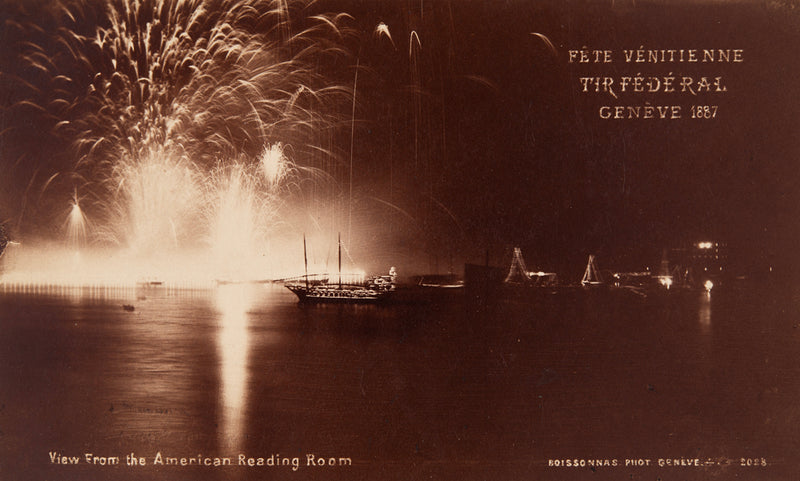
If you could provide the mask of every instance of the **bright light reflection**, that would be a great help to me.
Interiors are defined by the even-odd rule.
[[[139,251],[123,248],[96,248],[85,246],[79,249],[67,246],[62,242],[44,243],[11,243],[0,259],[0,289],[7,291],[19,291],[43,288],[64,288],[123,289],[139,287],[144,283],[154,283],[169,290],[190,290],[214,288],[218,281],[234,282],[279,280],[304,275],[302,238],[277,239],[259,243],[246,235],[236,235],[252,227],[251,216],[244,216],[243,212],[253,213],[247,208],[248,202],[231,202],[243,208],[228,210],[233,223],[226,222],[224,215],[220,220],[218,241],[213,246],[201,245],[196,248],[166,249],[146,255]],[[316,251],[308,249],[308,274],[338,282],[338,267],[334,242],[324,236],[318,236],[309,241],[310,245],[322,246]],[[352,265],[352,261],[343,259],[341,279],[345,283],[362,283],[366,276],[365,271]],[[248,196],[232,195],[233,200],[245,200]]]
[[[700,304],[698,314],[698,318],[700,326],[703,332],[707,334],[710,330],[711,326],[711,302],[710,295],[704,295],[700,301]]]
[[[221,380],[221,395],[222,417],[220,424],[220,431],[222,443],[234,447],[239,447],[243,437],[247,391],[246,390],[249,349],[248,329],[249,325],[248,310],[252,306],[254,291],[252,285],[220,285],[216,292],[216,304],[221,316],[218,340],[218,348],[221,364],[220,376]]]

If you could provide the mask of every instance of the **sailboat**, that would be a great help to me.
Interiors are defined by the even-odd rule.
[[[558,284],[557,273],[537,271],[528,271],[520,248],[515,246],[511,266],[503,284],[509,285],[530,287],[555,288]]]
[[[582,286],[600,286],[605,285],[595,264],[595,256],[590,254],[587,264],[581,283]]]
[[[306,241],[304,236],[304,252],[305,274],[302,280],[287,281],[284,285],[297,296],[300,303],[373,303],[385,300],[395,289],[396,272],[394,268],[390,269],[388,276],[379,276],[370,278],[362,283],[343,283],[341,269],[341,236],[338,238],[338,283],[330,283],[328,279],[311,282],[309,278],[306,245]]]

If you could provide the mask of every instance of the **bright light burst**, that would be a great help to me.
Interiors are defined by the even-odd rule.
[[[67,246],[72,249],[79,249],[85,246],[87,238],[87,221],[83,212],[80,206],[80,201],[76,192],[75,192],[66,225],[66,230]]]
[[[109,238],[126,242],[135,252],[146,254],[181,245],[190,231],[196,207],[202,199],[199,184],[200,180],[195,167],[186,161],[176,159],[160,148],[156,148],[135,162],[121,162],[114,166],[111,177],[117,181],[111,205],[116,208],[115,217],[107,226]]]
[[[263,196],[258,194],[257,177],[248,174],[243,166],[236,165],[216,173],[218,178],[211,184],[219,189],[209,193],[216,197],[210,205],[214,207],[210,209],[211,243],[216,277],[226,279],[238,276],[255,277],[257,273],[248,272],[253,265],[252,260],[258,256],[258,247],[264,241],[265,231],[264,227],[270,220],[270,203],[265,201]]]
[[[281,181],[290,173],[289,164],[284,154],[282,145],[279,143],[271,146],[265,146],[259,160],[260,168],[264,178],[269,185],[273,187],[281,184]]]
[[[122,246],[144,255],[164,249],[211,245],[216,259],[222,263],[226,253],[257,255],[280,200],[282,186],[294,175],[309,171],[306,153],[324,151],[314,146],[319,132],[336,123],[339,102],[350,92],[332,81],[330,73],[323,71],[327,61],[347,54],[341,47],[348,31],[341,26],[347,14],[307,14],[309,4],[279,0],[110,0],[106,1],[63,1],[58,12],[64,25],[40,44],[30,42],[23,56],[31,67],[47,75],[48,89],[37,90],[48,98],[35,100],[56,120],[54,131],[75,147],[74,177],[87,180],[81,189],[91,191],[94,238]],[[69,218],[70,236],[87,237],[82,208],[76,200]],[[290,145],[293,159],[285,155]]]

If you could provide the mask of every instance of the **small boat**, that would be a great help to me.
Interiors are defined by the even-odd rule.
[[[153,276],[149,276],[138,280],[137,283],[137,287],[146,288],[156,288],[164,286],[164,282],[161,278]]]
[[[428,275],[420,277],[417,285],[422,288],[429,289],[464,289],[464,283],[463,279],[459,279],[455,274],[448,274],[446,275]]]
[[[581,281],[581,285],[585,287],[604,286],[605,284],[595,264],[595,255],[589,255],[587,265],[583,277]]]
[[[306,241],[304,236],[304,259],[306,272],[303,278],[285,282],[285,287],[295,294],[301,303],[375,303],[386,299],[395,289],[396,272],[393,266],[390,270],[388,276],[378,276],[370,278],[362,283],[343,283],[341,271],[341,238],[338,243],[339,247],[338,253],[339,261],[339,283],[330,283],[328,279],[310,281],[307,269]]]

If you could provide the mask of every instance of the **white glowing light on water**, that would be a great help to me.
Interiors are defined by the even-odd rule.
[[[218,339],[218,350],[221,360],[221,368],[220,377],[222,385],[221,396],[222,413],[221,430],[225,442],[237,447],[242,440],[245,416],[244,408],[247,404],[246,391],[249,351],[249,318],[247,312],[253,302],[252,293],[247,286],[237,285],[222,285],[216,289],[216,305],[221,315]]]

